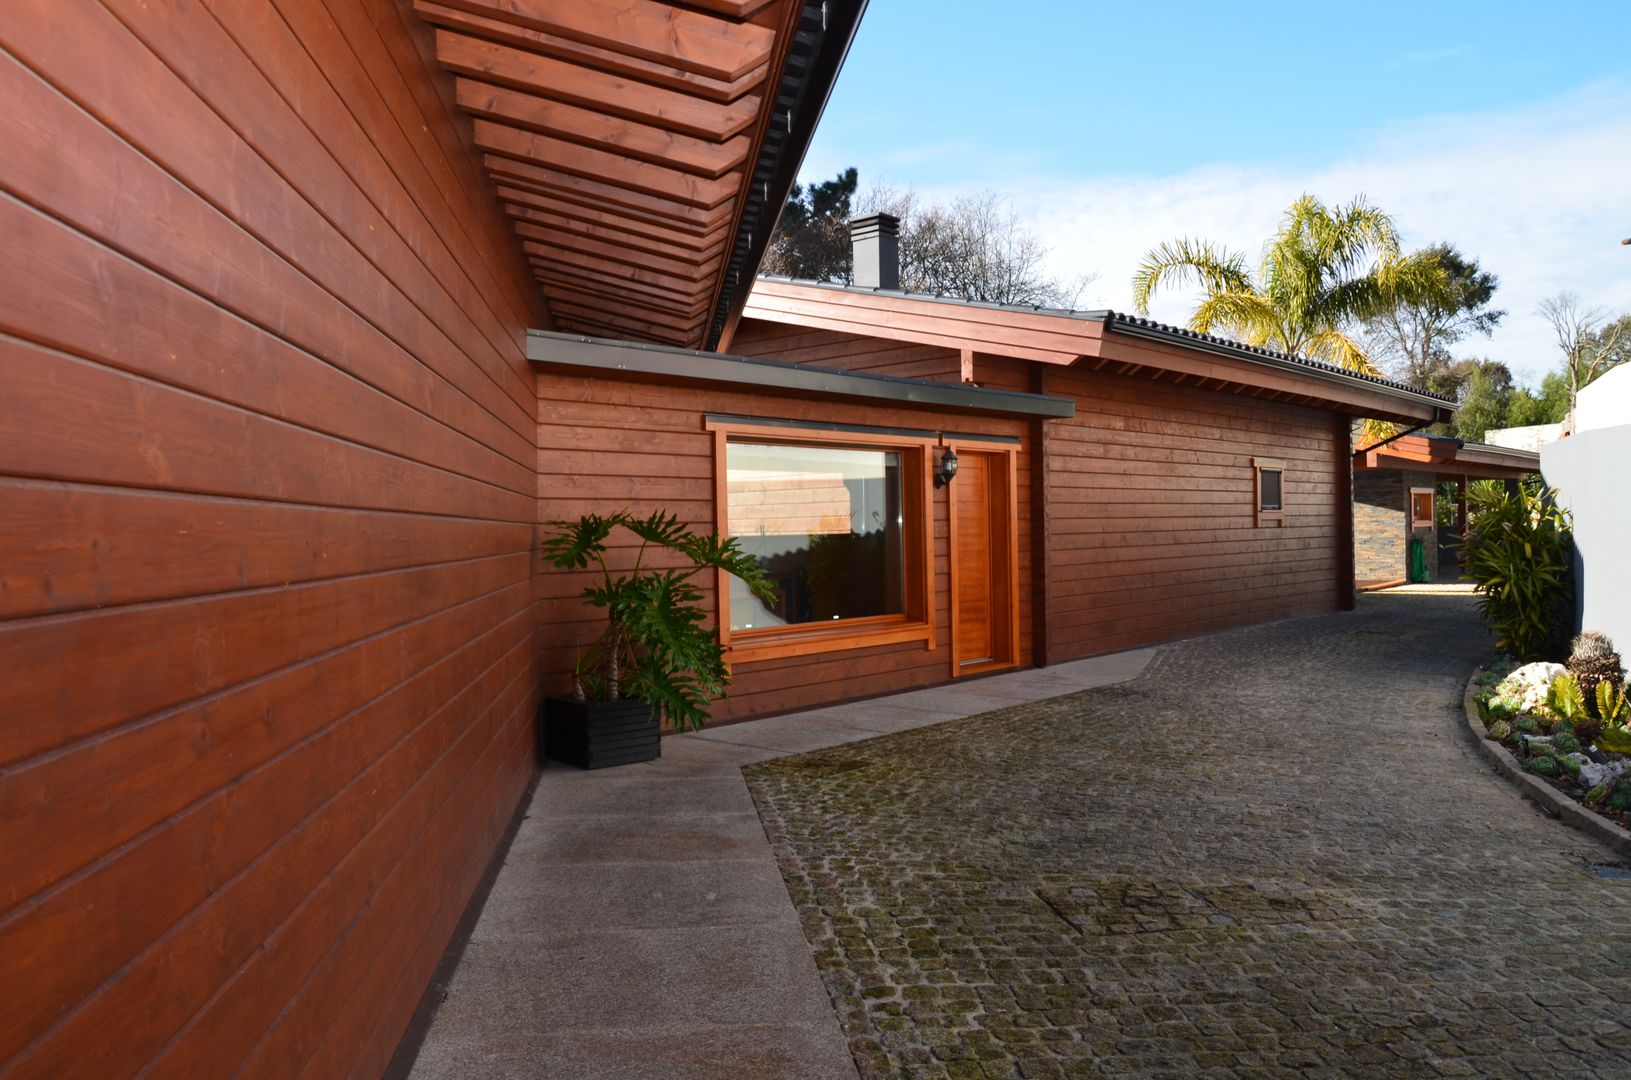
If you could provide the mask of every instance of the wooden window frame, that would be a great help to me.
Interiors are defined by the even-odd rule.
[[[1420,528],[1436,528],[1436,490],[1431,487],[1410,487],[1408,491],[1408,501],[1410,517],[1410,528],[1414,530]],[[1418,495],[1424,495],[1428,498],[1429,510],[1427,518],[1423,519],[1418,517],[1416,513],[1416,499]]]
[[[1269,526],[1284,527],[1285,517],[1287,471],[1284,459],[1262,458],[1253,457],[1252,462],[1254,474],[1253,491],[1254,518],[1256,526],[1261,527]],[[1262,475],[1265,470],[1278,472],[1280,476],[1280,508],[1276,510],[1265,510],[1262,505]]]
[[[920,641],[929,649],[935,648],[933,525],[934,490],[932,453],[936,437],[781,426],[708,418],[704,427],[714,435],[716,529],[721,537],[729,535],[727,447],[731,441],[765,444],[894,451],[901,455],[905,567],[904,614],[854,618],[819,624],[740,630],[731,630],[729,575],[722,570],[717,573],[718,630],[729,663],[742,663]]]

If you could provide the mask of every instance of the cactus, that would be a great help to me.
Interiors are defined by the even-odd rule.
[[[1547,755],[1543,756],[1532,757],[1525,762],[1525,768],[1529,771],[1547,777],[1555,777],[1560,769],[1556,758]]]
[[[1622,661],[1609,638],[1601,632],[1589,631],[1575,638],[1567,665],[1578,684],[1588,710],[1595,711],[1597,686],[1606,681],[1618,685],[1623,684],[1625,677]]]

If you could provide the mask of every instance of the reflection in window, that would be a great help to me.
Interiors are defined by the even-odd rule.
[[[755,556],[776,585],[777,603],[768,607],[752,596],[737,578],[730,578],[729,608],[732,631],[904,613],[904,558],[901,454],[891,451],[731,442],[727,446],[727,530],[745,552]]]

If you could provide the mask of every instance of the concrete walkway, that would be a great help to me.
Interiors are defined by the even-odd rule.
[[[697,1080],[731,1077],[855,1080],[855,1066],[742,775],[744,765],[1126,681],[1140,674],[1156,651],[1147,649],[669,737],[658,762],[594,772],[554,766],[546,769],[412,1071],[414,1079],[535,1077]]]

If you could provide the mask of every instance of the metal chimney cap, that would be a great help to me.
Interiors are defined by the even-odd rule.
[[[886,213],[876,213],[862,217],[852,218],[849,223],[849,229],[852,240],[866,239],[875,236],[899,236],[899,218]]]

